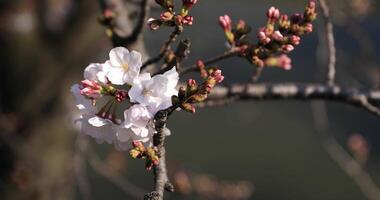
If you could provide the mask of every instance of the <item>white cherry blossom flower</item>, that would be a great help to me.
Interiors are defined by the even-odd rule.
[[[130,98],[131,102],[139,103],[143,105],[148,107],[149,111],[154,115],[157,111],[165,109],[173,105],[172,104],[171,97],[178,94],[178,90],[176,88],[179,78],[178,74],[174,66],[172,69],[168,71],[161,75],[157,75],[152,78],[148,73],[141,74],[134,82],[134,83],[128,94]]]
[[[108,81],[108,80],[106,76],[106,67],[104,63],[92,63],[86,67],[84,71],[84,79],[93,81],[97,81],[103,83],[107,83]]]
[[[140,137],[147,137],[148,135],[149,130],[148,130],[147,126],[149,122],[153,117],[153,116],[146,107],[140,104],[132,105],[129,109],[125,110],[124,115],[125,120],[123,126],[124,124],[124,127],[129,129],[136,135]]]
[[[109,54],[110,59],[105,64],[106,76],[111,83],[117,85],[122,85],[126,83],[132,84],[134,79],[139,75],[142,64],[141,55],[138,51],[131,51],[131,52],[127,49],[123,47],[116,47],[111,50]]]

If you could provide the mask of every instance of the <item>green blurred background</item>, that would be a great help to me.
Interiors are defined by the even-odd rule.
[[[1,0],[0,5],[0,140],[0,199],[84,199],[78,167],[91,190],[91,199],[137,199],[132,195],[128,195],[117,186],[93,169],[86,156],[77,158],[78,133],[71,122],[76,115],[69,90],[71,85],[81,80],[83,69],[91,62],[102,62],[107,58],[111,45],[101,25],[95,19],[102,14],[97,1],[85,0],[26,0],[11,1]],[[222,185],[249,184],[249,195],[238,199],[277,200],[363,200],[367,199],[357,184],[331,157],[323,147],[324,135],[315,130],[310,102],[280,101],[252,102],[238,102],[219,107],[198,109],[196,114],[181,112],[174,113],[168,125],[172,132],[166,143],[170,175],[174,180],[178,172],[184,171],[194,183],[194,177],[205,177]],[[379,5],[375,0],[355,0],[339,1],[329,1],[335,27],[338,60],[337,67],[337,82],[343,85],[361,88],[375,88],[380,83],[379,48],[380,44]],[[192,12],[196,22],[180,37],[192,40],[191,55],[185,63],[191,64],[197,60],[217,55],[226,50],[224,36],[217,23],[218,16],[228,13],[234,20],[243,19],[255,30],[265,23],[265,12],[272,4],[287,14],[303,11],[306,1],[296,0],[281,1],[267,0],[200,0],[199,5],[195,6]],[[355,155],[346,144],[353,133],[359,133],[365,139],[369,152],[362,166],[376,183],[380,185],[380,120],[363,109],[337,103],[327,102],[330,127],[328,134],[333,135],[346,150]],[[323,81],[325,58],[324,41],[319,40],[318,31],[324,31],[320,17],[315,24],[313,33],[304,37],[300,46],[290,55],[293,60],[293,69],[287,72],[277,69],[265,70],[260,81],[271,82],[293,81],[298,82],[314,82]],[[130,181],[133,185],[148,191],[153,187],[152,173],[145,171],[143,161],[130,159],[126,152],[116,152],[112,145],[98,144],[85,136],[81,141],[89,141],[92,153],[98,155],[105,165],[118,172],[117,176]],[[227,83],[248,82],[255,68],[242,59],[235,58],[220,62]],[[155,56],[170,32],[169,28],[162,28],[155,32],[145,30],[144,41],[149,55]],[[168,194],[168,199],[229,199],[216,194],[207,196],[192,186],[190,192]],[[159,16],[159,10],[153,8],[150,16]],[[216,188],[216,193],[222,193],[227,187]]]

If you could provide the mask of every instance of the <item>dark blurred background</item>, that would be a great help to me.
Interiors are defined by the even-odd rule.
[[[143,161],[130,159],[126,152],[115,151],[112,145],[99,144],[86,137],[80,137],[72,121],[77,115],[69,87],[81,79],[83,70],[90,62],[103,62],[108,56],[108,52],[112,47],[104,28],[96,20],[102,13],[97,1],[85,0],[1,0],[0,6],[0,199],[143,199],[135,197],[153,187],[152,173],[145,171]],[[333,136],[368,174],[375,184],[380,185],[380,119],[362,109],[342,104],[330,102],[326,103],[329,122],[328,133],[321,134],[316,130],[310,102],[281,101],[237,102],[225,106],[199,109],[194,115],[179,111],[170,119],[169,126],[173,134],[167,140],[167,152],[170,175],[177,188],[177,192],[168,195],[168,199],[204,199],[313,200],[366,200],[366,191],[336,161],[324,147],[325,135]],[[380,79],[379,53],[380,39],[380,7],[376,0],[329,1],[335,29],[337,53],[337,82],[344,86],[370,89],[379,87]],[[191,55],[185,63],[191,64],[197,60],[220,54],[226,50],[224,36],[217,23],[218,16],[228,13],[234,20],[243,19],[255,30],[265,23],[267,9],[273,5],[288,14],[303,11],[306,1],[298,0],[279,1],[271,0],[200,0],[192,11],[195,21],[191,28],[186,28],[182,37],[192,40]],[[304,37],[302,42],[291,55],[294,69],[286,72],[279,69],[266,69],[259,81],[272,82],[319,82],[324,80],[326,57],[326,50],[323,38],[323,23],[320,17],[315,24],[313,33]],[[220,63],[228,83],[248,82],[255,68],[242,59],[234,58]],[[145,29],[144,38],[147,54],[155,56],[171,30],[166,27],[154,32]],[[152,8],[151,16],[158,17],[158,8]]]

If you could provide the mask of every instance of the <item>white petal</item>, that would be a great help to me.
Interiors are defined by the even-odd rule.
[[[84,79],[96,81],[98,80],[97,75],[98,72],[102,71],[102,64],[98,63],[92,63],[86,67],[84,71]]]
[[[124,72],[123,68],[114,68],[110,70],[107,73],[107,77],[109,81],[113,84],[118,85],[123,85],[127,82],[124,81]]]
[[[130,68],[136,70],[139,74],[140,70],[140,69],[142,65],[142,56],[139,52],[135,51],[131,51],[129,55],[130,56],[129,60],[129,64],[128,62]]]
[[[111,49],[111,50],[109,54],[110,60],[112,66],[120,66],[128,60],[125,60],[126,56],[127,55],[129,54],[129,50],[123,47],[118,47]]]
[[[107,125],[109,122],[106,120],[102,118],[96,116],[94,117],[93,117],[89,119],[88,118],[88,123],[95,127],[101,127]]]
[[[122,142],[126,142],[130,140],[132,135],[133,134],[134,134],[131,129],[123,128],[119,128],[117,131],[116,135],[118,140]]]

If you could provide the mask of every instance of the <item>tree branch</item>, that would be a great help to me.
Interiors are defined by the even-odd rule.
[[[157,132],[153,138],[153,145],[157,148],[158,154],[160,158],[159,160],[159,164],[153,167],[154,172],[155,190],[145,195],[144,200],[163,200],[164,194],[165,189],[171,192],[175,191],[173,186],[168,179],[166,165],[166,153],[164,143],[166,135],[170,135],[168,133],[169,130],[166,127],[166,125],[168,118],[172,113],[172,112],[179,106],[175,105],[167,109],[159,111],[155,116],[155,128]]]
[[[327,84],[332,85],[336,84],[335,83],[336,66],[336,54],[335,41],[332,22],[330,18],[330,15],[329,8],[325,0],[319,0],[320,2],[320,6],[325,25],[324,30],[325,28],[325,32],[327,43],[328,49],[327,47],[328,53],[328,65],[327,80]]]
[[[169,39],[165,42],[161,48],[160,53],[156,56],[146,61],[141,67],[142,70],[149,66],[150,65],[159,62],[165,55],[170,49],[170,46],[183,31],[183,27],[181,26],[176,26],[174,31],[170,34]]]
[[[237,52],[232,50],[230,51],[228,51],[222,54],[211,58],[204,61],[203,61],[206,66],[222,60],[232,57],[237,55]],[[197,71],[198,69],[196,64],[193,64],[193,65],[186,67],[185,67],[180,70],[179,69],[179,74],[182,75]]]
[[[208,106],[208,102],[214,103],[217,101],[232,99],[237,100],[283,100],[289,99],[298,100],[312,100],[319,99],[346,103],[364,108],[368,111],[377,116],[380,116],[380,109],[372,104],[380,101],[380,90],[371,90],[367,91],[358,89],[339,86],[330,86],[325,84],[311,83],[307,84],[301,83],[261,83],[259,84],[235,84],[229,87],[218,86],[214,88],[209,96],[208,101],[204,102],[202,106]]]

